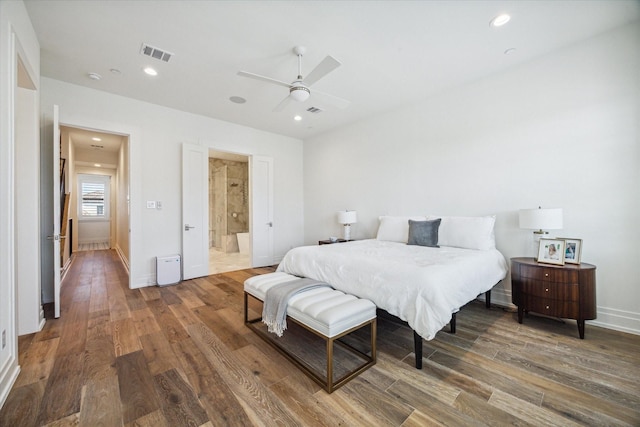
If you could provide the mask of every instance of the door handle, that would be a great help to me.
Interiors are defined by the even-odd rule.
[[[61,238],[60,235],[49,235],[51,236],[47,236],[47,240],[56,240],[56,241],[60,239]]]
[[[189,224],[185,224],[184,229],[185,231],[189,231],[191,229],[195,228],[195,226],[190,226]]]
[[[273,227],[273,223],[272,222],[267,222],[266,225],[270,226],[268,227]]]

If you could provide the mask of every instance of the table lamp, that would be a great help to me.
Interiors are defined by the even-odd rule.
[[[338,211],[338,222],[344,225],[344,239],[348,241],[350,240],[350,228],[351,224],[357,223],[357,215],[356,211],[343,210],[345,211]]]

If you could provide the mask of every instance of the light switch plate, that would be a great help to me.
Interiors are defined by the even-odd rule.
[[[156,207],[156,201],[147,201],[146,204],[147,209],[155,209]]]

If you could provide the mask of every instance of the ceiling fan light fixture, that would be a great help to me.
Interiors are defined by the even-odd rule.
[[[142,70],[148,75],[153,76],[157,76],[158,74],[158,73],[154,68],[150,67],[146,67]]]
[[[499,27],[504,25],[509,22],[511,18],[509,14],[504,13],[497,16],[490,21],[490,25],[493,27]]]
[[[308,99],[310,95],[310,91],[307,87],[303,86],[292,86],[290,89],[290,97],[294,100],[299,102],[303,102],[307,100]]]

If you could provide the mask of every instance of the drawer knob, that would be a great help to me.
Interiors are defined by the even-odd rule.
[[[549,309],[550,308],[548,304],[546,307],[546,309]]]
[[[545,277],[549,277],[549,274],[547,273],[545,273]]]
[[[548,292],[549,292],[549,288],[545,288],[545,291]]]

